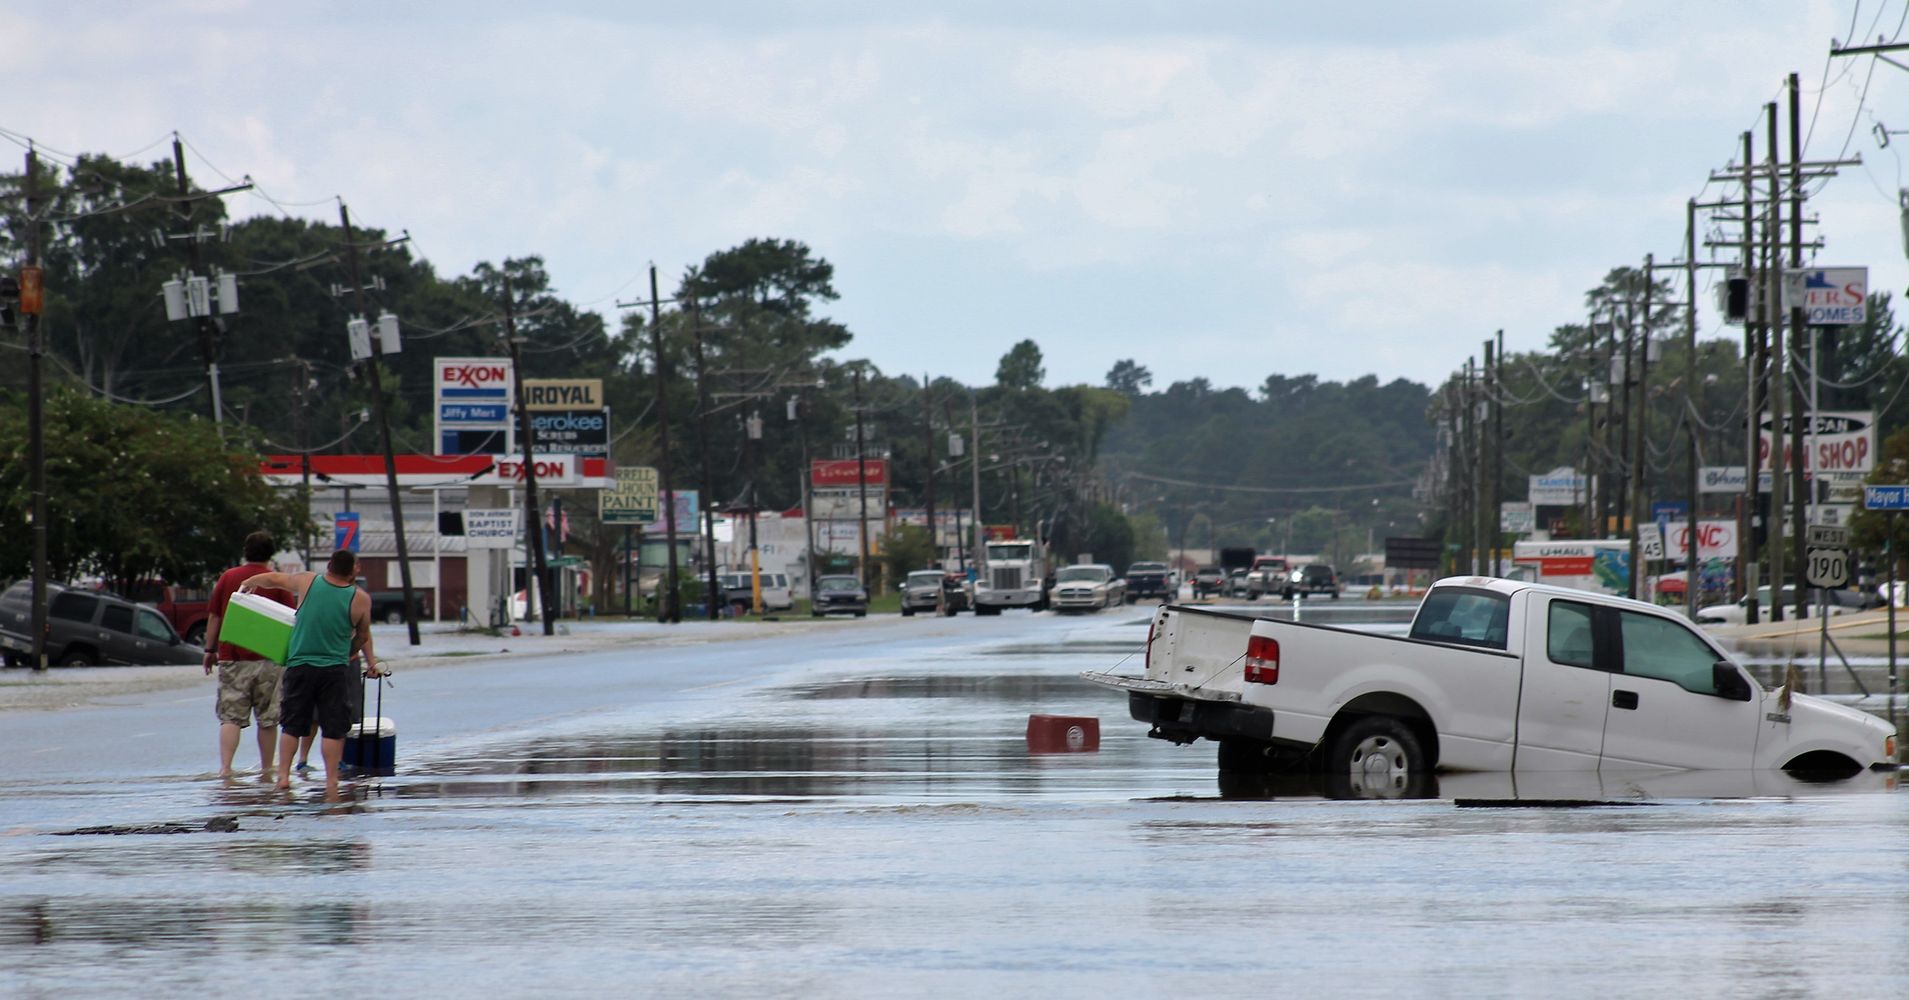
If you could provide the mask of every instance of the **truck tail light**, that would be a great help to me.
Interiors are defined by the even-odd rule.
[[[1143,665],[1148,672],[1152,670],[1151,651],[1159,621],[1160,615],[1156,614],[1150,621],[1143,660]]]
[[[1248,641],[1245,657],[1244,680],[1249,683],[1274,684],[1278,683],[1280,650],[1277,640],[1267,636],[1251,635]]]

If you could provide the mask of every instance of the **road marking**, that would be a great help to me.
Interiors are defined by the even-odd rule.
[[[697,686],[679,689],[679,691],[698,691],[727,686],[743,682],[746,678],[736,678],[730,680]]]

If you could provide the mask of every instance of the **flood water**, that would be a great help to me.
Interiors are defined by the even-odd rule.
[[[210,691],[130,697],[96,708],[0,718],[0,996],[267,994],[363,989],[374,995],[911,996],[1594,996],[1907,997],[1909,960],[1895,944],[1909,917],[1909,797],[1889,774],[1824,785],[1753,772],[1441,777],[1436,799],[1336,802],[1305,780],[1221,786],[1211,744],[1178,747],[1147,739],[1120,697],[1077,680],[1080,669],[1139,670],[1145,611],[826,623],[767,640],[434,667],[402,674],[385,707],[400,728],[398,773],[329,806],[307,789],[287,803],[247,782],[225,788],[207,776]],[[1031,753],[1025,733],[1031,712],[1098,718],[1097,752]],[[1351,602],[1307,619],[1395,627],[1397,612]]]

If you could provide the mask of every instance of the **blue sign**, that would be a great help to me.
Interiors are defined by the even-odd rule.
[[[1650,519],[1658,522],[1681,521],[1685,520],[1689,509],[1687,501],[1656,501],[1651,503]]]
[[[484,403],[446,402],[439,405],[439,421],[444,424],[477,422],[495,423],[507,420],[509,416],[507,403]]]
[[[356,512],[345,512],[334,515],[334,550],[346,550],[355,553],[360,552],[360,514]]]
[[[1909,510],[1909,485],[1864,485],[1864,508],[1871,510]]]

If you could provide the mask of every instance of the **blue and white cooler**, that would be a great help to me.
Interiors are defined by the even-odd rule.
[[[345,740],[342,761],[344,767],[360,774],[374,776],[391,776],[395,774],[396,726],[389,718],[365,716],[350,729]]]

